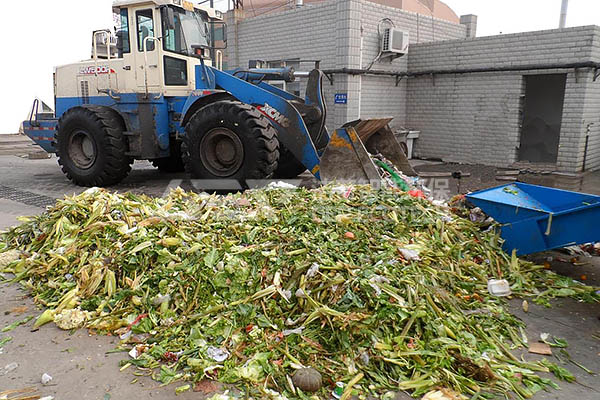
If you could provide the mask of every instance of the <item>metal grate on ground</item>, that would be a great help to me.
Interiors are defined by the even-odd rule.
[[[13,188],[8,186],[0,185],[0,198],[10,200],[31,206],[43,208],[47,206],[55,204],[56,199],[52,197],[38,194]]]

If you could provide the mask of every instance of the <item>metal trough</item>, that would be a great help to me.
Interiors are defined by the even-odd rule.
[[[514,250],[520,255],[528,254],[573,245],[600,241],[600,196],[580,193],[521,183],[513,183],[472,193],[466,196],[469,201],[501,224],[501,235],[504,240],[504,250],[510,253]]]

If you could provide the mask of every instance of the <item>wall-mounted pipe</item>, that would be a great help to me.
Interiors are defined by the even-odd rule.
[[[475,73],[498,72],[513,72],[539,70],[591,68],[600,71],[600,62],[587,62],[544,64],[537,64],[495,67],[468,68],[456,69],[449,69],[427,70],[416,72],[388,71],[380,70],[358,69],[346,68],[323,70],[333,83],[331,76],[335,74],[360,75],[384,75],[398,78],[409,77],[415,77],[431,75],[460,74]]]

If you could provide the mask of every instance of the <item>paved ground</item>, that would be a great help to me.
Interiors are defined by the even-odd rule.
[[[421,160],[412,160],[417,172],[429,180],[431,185],[438,186],[445,180],[449,181],[448,185],[452,195],[457,193],[459,186],[461,193],[492,187],[508,183],[507,178],[513,178],[522,182],[587,193],[600,194],[600,171],[577,174],[551,173],[534,173],[529,170],[505,169],[480,165],[465,165],[449,163],[420,161]],[[458,171],[470,175],[459,180],[442,176],[446,174]],[[508,172],[514,175],[507,176]]]
[[[35,387],[40,395],[53,395],[57,399],[101,399],[148,398],[175,399],[174,386],[160,387],[148,377],[134,376],[132,368],[120,373],[118,365],[119,361],[126,358],[126,354],[106,354],[118,343],[114,338],[91,336],[81,330],[73,334],[60,330],[53,326],[45,326],[37,332],[30,332],[31,323],[6,334],[0,333],[0,340],[7,335],[13,337],[0,354],[0,391],[28,387]],[[69,183],[61,172],[54,157],[50,159],[32,159],[17,157],[15,153],[28,154],[31,149],[27,143],[15,146],[13,141],[6,148],[0,135],[0,230],[17,223],[17,216],[39,213],[56,198],[77,193],[84,190]],[[547,309],[532,305],[528,314],[521,311],[521,300],[511,300],[513,312],[527,322],[529,340],[535,340],[542,331],[567,339],[569,343],[568,350],[573,359],[594,371],[600,372],[600,305],[579,303],[571,300],[555,302],[553,308]],[[417,170],[429,172],[429,179],[446,180],[449,195],[455,194],[458,188],[456,180],[443,176],[436,178],[430,176],[460,170],[471,173],[471,177],[461,180],[461,191],[493,186],[503,182],[495,180],[497,169],[489,167],[456,165],[414,161]],[[184,175],[163,175],[146,162],[138,162],[127,180],[111,189],[122,191],[130,190],[151,195],[161,195],[172,185],[189,182]],[[577,375],[578,384],[559,383],[563,390],[537,394],[534,399],[563,399],[600,400],[600,381],[597,375],[590,375],[574,365],[570,364],[565,366]],[[0,327],[30,315],[37,315],[39,311],[28,296],[16,285],[0,285]],[[588,265],[576,266],[568,262],[569,256],[555,252],[537,255],[539,261],[552,257],[551,267],[558,272],[578,279],[582,275],[587,275],[587,284],[600,285],[600,258],[583,259]],[[555,186],[600,193],[600,174],[592,174],[573,177],[521,174],[518,179]],[[203,394],[189,392],[176,397],[180,399],[204,399]],[[40,381],[42,373],[48,373],[54,378],[49,386],[41,386]],[[2,376],[3,367],[13,362],[20,364],[14,371]],[[527,359],[535,359],[534,355],[517,351],[519,358],[522,354]]]

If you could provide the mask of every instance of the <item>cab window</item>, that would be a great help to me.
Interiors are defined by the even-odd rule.
[[[161,9],[162,17],[163,41],[163,49],[167,51],[185,55],[194,55],[194,50],[193,46],[204,46],[208,47],[210,42],[209,37],[208,21],[204,15],[198,11],[189,11],[174,7],[170,7],[174,15],[174,24],[173,29],[168,29],[167,18],[167,6]]]
[[[155,37],[154,32],[154,26],[153,22],[152,9],[142,10],[136,11],[136,19],[138,38],[138,51],[143,52],[144,50],[144,42],[147,37]],[[155,43],[153,40],[149,40],[146,45],[149,52],[154,50]]]
[[[128,18],[128,9],[124,8],[115,10],[114,16],[114,20],[116,24],[117,46],[119,53],[119,58],[121,58],[124,53],[130,53],[129,23]]]

